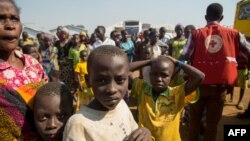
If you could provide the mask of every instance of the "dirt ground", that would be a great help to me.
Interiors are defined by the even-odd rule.
[[[240,87],[235,87],[234,89],[234,93],[233,102],[229,103],[225,103],[221,120],[220,121],[218,126],[217,137],[216,141],[223,141],[224,139],[224,133],[223,129],[224,125],[245,124],[250,125],[250,119],[240,119],[235,116],[239,113],[241,113],[245,111],[243,110],[238,110],[236,107],[236,103],[238,102],[240,89],[238,88]],[[242,103],[246,109],[248,105],[250,100],[250,80],[249,83],[249,88],[245,91],[242,102]],[[180,129],[182,140],[183,141],[187,141],[187,130],[185,126],[181,126]],[[134,76],[138,76],[138,71],[137,71],[133,73]],[[229,95],[227,95],[227,99],[229,99]]]
[[[223,141],[224,139],[224,133],[223,129],[224,125],[245,124],[250,125],[250,119],[240,119],[235,116],[239,113],[241,113],[245,111],[243,110],[239,110],[236,108],[236,104],[239,98],[239,93],[240,89],[237,87],[235,87],[234,92],[233,102],[229,103],[225,103],[223,111],[223,114],[218,126],[217,137],[216,141]],[[248,88],[245,92],[242,102],[242,103],[246,109],[247,105],[248,106],[250,98],[250,89]],[[181,126],[180,129],[181,134],[182,138],[182,141],[187,141],[187,130],[185,126]],[[229,95],[227,95],[228,100],[229,99]]]

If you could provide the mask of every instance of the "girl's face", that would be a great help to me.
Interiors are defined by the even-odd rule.
[[[50,141],[55,141],[62,140],[62,135],[64,128],[65,125],[67,121],[72,114],[73,110],[69,100],[64,97],[63,98],[59,95],[40,95],[36,100],[34,107],[34,119],[36,127],[39,133],[43,140]]]
[[[44,43],[46,48],[50,47],[52,44],[51,40],[49,39],[44,39]]]
[[[10,2],[6,1],[1,1],[0,4],[0,50],[2,51],[9,52],[15,49],[18,45],[20,35],[22,31],[22,25],[20,21],[20,18],[19,13],[15,6]]]
[[[30,47],[29,54],[33,57],[37,59],[39,58],[39,56],[38,51],[36,47]]]
[[[80,39],[79,35],[74,35],[72,39],[73,43],[74,46],[78,45],[80,43]]]
[[[128,90],[128,82],[129,68],[128,63],[125,57],[117,56],[98,56],[91,66],[89,73],[89,84],[92,88],[95,96],[95,100],[93,101],[97,106],[96,110],[101,110],[105,111],[114,109],[127,92]]]
[[[87,61],[88,55],[87,51],[83,51],[85,52],[81,52],[80,56],[81,60],[86,61]]]

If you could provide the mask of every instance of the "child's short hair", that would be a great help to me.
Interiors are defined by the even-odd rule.
[[[170,59],[164,56],[160,56],[156,59],[152,60],[152,61],[151,65],[155,63],[166,62],[166,63],[170,63],[171,64],[171,68],[172,66],[174,70],[175,65]]]
[[[42,96],[57,96],[55,95],[61,96],[61,100],[63,98],[67,99],[70,103],[73,108],[73,97],[69,90],[65,84],[61,84],[60,82],[50,82],[46,84],[39,88],[37,92],[36,91],[35,100],[36,102],[37,97]]]
[[[52,80],[52,77],[56,78],[60,78],[60,72],[61,71],[52,69],[49,73],[49,80]]]
[[[149,36],[150,37],[158,36],[158,34],[157,30],[152,28],[150,31]]]
[[[194,30],[196,29],[194,25],[188,25],[183,29],[187,29]]]
[[[28,44],[26,46],[25,44],[22,48],[22,52],[25,54],[30,54],[30,49],[34,47],[35,47],[35,46]]]
[[[178,27],[185,27],[183,25],[179,23],[179,25],[178,23],[175,27],[175,31]]]
[[[52,41],[52,39],[50,37],[46,36],[44,37],[44,41]]]
[[[87,67],[88,72],[90,72],[90,68],[92,67],[93,62],[96,58],[98,56],[118,56],[122,57],[128,62],[127,56],[125,52],[121,49],[116,47],[117,46],[109,45],[104,45],[102,46],[101,46],[93,50],[90,54],[87,61],[88,66]]]

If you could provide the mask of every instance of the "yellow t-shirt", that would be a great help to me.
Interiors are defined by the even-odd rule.
[[[85,105],[90,104],[88,103],[92,100],[93,96],[93,92],[91,88],[88,88],[85,80],[85,75],[88,74],[87,69],[87,62],[85,61],[81,61],[78,63],[77,64],[75,68],[75,72],[79,73],[80,77],[80,82],[82,86],[84,89],[84,91],[82,92],[78,90],[77,92],[77,96],[78,98],[77,97],[76,111],[78,111],[81,105]]]
[[[181,40],[177,40],[171,39],[169,42],[170,45],[171,43],[172,47],[172,56],[177,59],[178,59],[183,51],[183,49],[187,41],[187,39]]]
[[[132,97],[136,98],[137,102],[138,110],[138,124],[140,127],[144,127],[148,128],[151,132],[152,136],[154,137],[155,141],[181,141],[179,130],[180,116],[180,112],[183,108],[185,104],[185,82],[175,87],[168,87],[167,90],[160,94],[156,101],[153,100],[152,91],[152,86],[148,84],[142,79],[134,79],[133,85],[131,93]],[[195,97],[196,102],[198,97]]]
[[[87,87],[85,79],[85,75],[88,74],[87,69],[87,62],[85,61],[79,61],[81,62],[77,63],[74,71],[78,73],[79,73],[80,77],[80,82],[81,80],[82,87],[86,88]]]

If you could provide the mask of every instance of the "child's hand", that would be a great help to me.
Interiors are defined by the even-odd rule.
[[[135,130],[130,134],[130,135],[123,140],[124,141],[150,141],[151,139],[151,132],[146,128],[139,128]]]
[[[79,90],[82,92],[84,92],[84,90],[82,86],[79,86]]]
[[[175,65],[178,61],[178,60],[168,55],[168,56],[165,57],[169,58]]]

